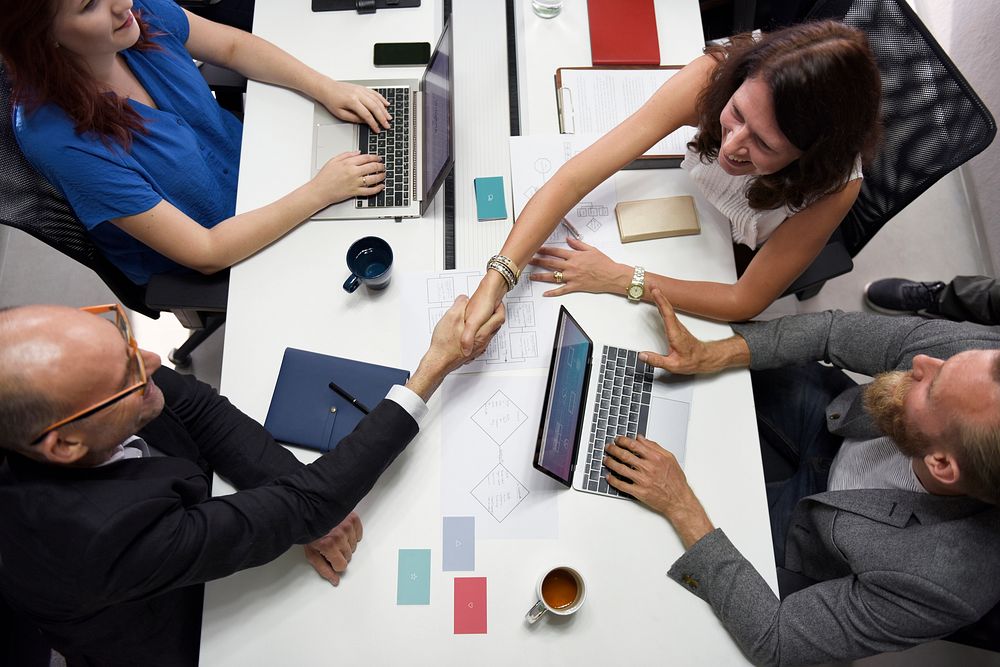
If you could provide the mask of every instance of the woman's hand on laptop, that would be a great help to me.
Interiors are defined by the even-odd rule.
[[[340,202],[352,197],[364,197],[376,195],[384,189],[385,167],[377,155],[363,154],[357,151],[342,153],[333,157],[323,166],[309,184],[317,189],[320,200],[317,210],[330,204]]]
[[[662,318],[669,349],[666,355],[649,351],[640,353],[639,359],[652,366],[660,368],[676,374],[693,374],[717,372],[726,368],[749,365],[749,349],[742,337],[736,336],[718,341],[704,342],[694,336],[679,320],[672,306],[659,289],[653,289],[652,296]]]
[[[389,103],[382,95],[367,87],[354,84],[336,81],[329,79],[316,98],[334,116],[344,121],[366,124],[376,133],[389,128],[392,117],[388,110]]]

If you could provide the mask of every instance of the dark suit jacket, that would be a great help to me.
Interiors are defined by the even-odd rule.
[[[0,591],[16,611],[30,616],[60,652],[80,664],[119,665],[182,665],[197,663],[202,583],[271,561],[293,545],[312,541],[342,521],[418,431],[415,421],[396,403],[384,399],[334,450],[307,467],[274,441],[260,425],[237,410],[209,386],[163,368],[153,376],[166,398],[165,411],[138,434],[168,456],[125,460],[100,468],[62,468],[11,455],[0,469]],[[228,496],[210,497],[212,468],[241,491]]]

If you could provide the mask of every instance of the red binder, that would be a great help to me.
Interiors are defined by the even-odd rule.
[[[593,65],[660,65],[657,32],[653,0],[588,0],[589,26]]]

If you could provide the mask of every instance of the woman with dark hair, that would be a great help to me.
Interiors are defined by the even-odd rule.
[[[879,137],[880,75],[864,34],[833,21],[799,25],[754,39],[748,35],[737,37],[724,47],[712,47],[666,82],[643,107],[587,149],[566,163],[529,201],[468,305],[463,344],[467,346],[528,261],[549,271],[532,273],[533,280],[561,283],[546,296],[581,291],[627,294],[635,276],[642,281],[641,270],[615,262],[593,247],[569,238],[570,250],[539,248],[565,215],[584,195],[679,127],[692,124],[699,129],[682,164],[708,200],[731,221],[733,241],[761,249],[735,284],[679,280],[645,271],[643,299],[651,300],[652,288],[658,288],[677,309],[714,319],[731,322],[752,318],[769,305],[813,261],[858,195],[862,160],[872,155]]]
[[[233,69],[250,78],[291,88],[312,97],[341,119],[368,124],[374,131],[390,126],[386,100],[370,89],[329,79],[256,36],[191,15],[169,0],[0,0],[0,53],[13,85],[15,136],[24,154],[65,196],[104,254],[136,284],[145,284],[152,275],[189,268],[210,274],[252,255],[333,202],[377,193],[383,188],[384,168],[375,156],[346,153],[331,159],[313,179],[273,203],[235,216],[242,124],[218,106],[191,57]]]

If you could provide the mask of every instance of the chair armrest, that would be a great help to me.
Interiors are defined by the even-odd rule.
[[[813,262],[792,284],[785,292],[783,296],[807,291],[811,288],[820,286],[828,280],[851,271],[853,267],[853,261],[844,244],[838,240],[833,240],[825,246]]]
[[[146,304],[153,309],[172,312],[186,328],[203,328],[206,313],[225,313],[228,299],[229,269],[207,276],[195,273],[187,274],[162,274],[153,276],[147,286],[145,296]]]

